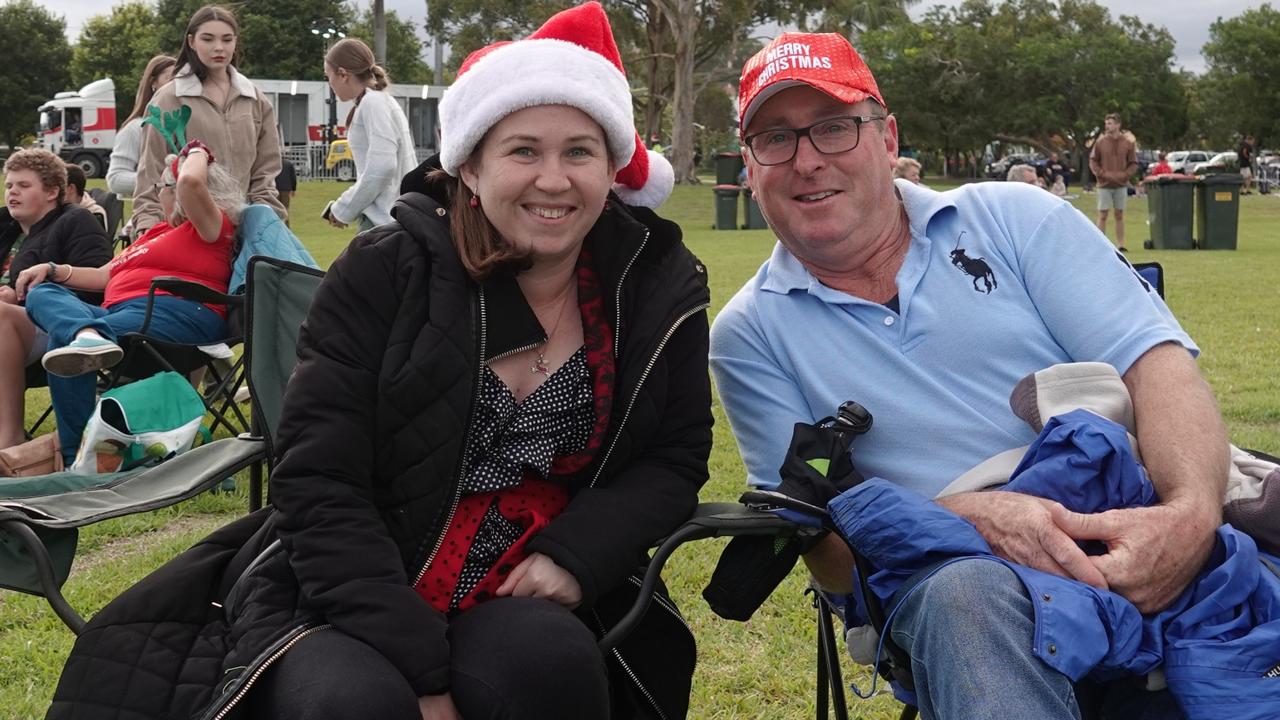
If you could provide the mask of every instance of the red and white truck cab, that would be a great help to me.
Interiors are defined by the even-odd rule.
[[[116,134],[116,112],[114,84],[110,77],[91,82],[79,90],[57,93],[54,98],[41,105],[38,111],[40,117],[37,145],[48,150],[81,167],[89,178],[105,177]]]

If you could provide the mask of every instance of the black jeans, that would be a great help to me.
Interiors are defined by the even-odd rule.
[[[554,602],[532,598],[502,598],[483,603],[451,620],[447,635],[451,650],[451,695],[464,720],[543,718],[601,720],[609,716],[608,684],[605,664],[591,632],[576,616]],[[345,720],[364,718],[383,720],[420,720],[415,693],[391,663],[373,648],[337,630],[318,632],[299,642],[267,671],[247,699],[249,717],[255,720]]]

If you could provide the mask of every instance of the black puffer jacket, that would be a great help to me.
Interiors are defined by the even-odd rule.
[[[20,272],[30,267],[49,262],[84,267],[101,267],[112,258],[112,247],[104,229],[94,216],[83,208],[70,204],[63,204],[48,213],[32,227],[10,267],[9,286],[13,286]],[[21,226],[11,215],[8,208],[0,208],[0,258],[8,257],[14,242],[21,233]],[[81,299],[96,305],[102,301],[102,293],[76,292]]]
[[[299,364],[288,389],[279,434],[282,456],[271,481],[276,512],[250,516],[216,534],[127,592],[92,619],[68,660],[49,718],[116,718],[101,706],[126,708],[138,718],[218,717],[219,709],[234,711],[255,678],[298,635],[333,626],[375,647],[397,666],[420,695],[448,688],[447,619],[424,602],[412,588],[454,506],[479,371],[486,360],[543,339],[542,330],[510,276],[494,277],[479,286],[466,276],[449,239],[441,199],[409,193],[395,205],[395,223],[362,234],[333,265],[320,288],[299,338]],[[574,500],[530,545],[573,573],[584,591],[580,617],[601,633],[628,607],[646,548],[691,513],[706,475],[711,439],[710,388],[706,365],[708,293],[703,266],[681,245],[678,227],[647,211],[615,202],[587,236],[615,332],[617,354],[614,405],[604,445],[595,462],[573,480]],[[693,639],[669,600],[660,597],[641,628],[611,657],[617,716],[683,717],[693,666]]]

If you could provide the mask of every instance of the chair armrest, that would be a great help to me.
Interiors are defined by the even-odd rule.
[[[208,304],[222,304],[229,305],[243,303],[243,295],[229,295],[218,291],[204,284],[194,281],[171,276],[161,276],[152,279],[150,290],[150,294],[154,294],[158,290],[162,290],[172,295]]]
[[[699,504],[690,518],[660,543],[647,566],[635,604],[598,643],[603,653],[607,653],[633,631],[647,610],[667,559],[679,546],[691,541],[714,537],[732,537],[746,535],[789,536],[818,531],[790,521],[775,514],[752,509],[739,503],[718,502]]]
[[[157,291],[162,290],[172,295],[207,304],[238,305],[243,304],[243,297],[238,295],[228,295],[215,290],[201,283],[172,276],[159,276],[153,278],[148,291],[143,320],[137,332],[142,335],[146,335],[149,327]]]
[[[238,437],[223,439],[197,447],[154,467],[123,477],[120,481],[94,487],[52,495],[22,499],[20,505],[29,517],[32,524],[50,528],[80,527],[107,519],[163,508],[194,497],[255,462],[266,458],[268,451],[266,440]]]

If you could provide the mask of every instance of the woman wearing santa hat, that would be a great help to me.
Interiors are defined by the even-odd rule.
[[[604,10],[592,2],[555,16],[529,38],[486,48],[469,58],[441,102],[442,153],[408,177],[390,223],[360,234],[332,266],[315,297],[299,339],[299,362],[287,390],[278,436],[281,455],[270,482],[274,512],[264,521],[253,516],[209,539],[182,587],[205,603],[210,624],[191,623],[189,613],[164,626],[164,648],[194,647],[186,661],[152,661],[132,717],[367,718],[676,718],[685,716],[694,662],[693,638],[670,599],[659,593],[640,629],[607,654],[596,643],[633,602],[647,549],[691,514],[707,474],[712,422],[707,364],[708,292],[704,267],[682,244],[679,228],[638,203],[659,203],[671,189],[671,168],[645,151],[634,129],[629,88]],[[117,676],[119,663],[95,658],[122,656],[99,641],[108,631],[94,621],[68,665],[58,699],[91,717],[108,692],[86,693],[88,678]],[[156,618],[156,599],[175,590],[135,586],[136,614],[112,606],[103,611],[136,639],[139,615]],[[136,710],[148,702],[160,709],[153,716]]]

